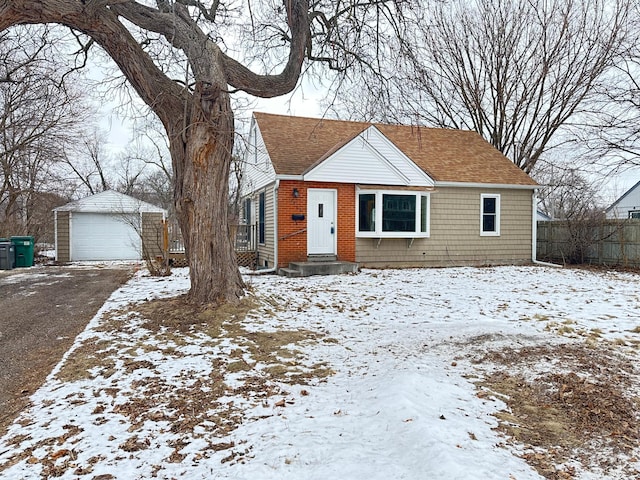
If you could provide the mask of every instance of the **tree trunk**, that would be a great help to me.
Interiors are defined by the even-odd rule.
[[[306,52],[311,46],[308,0],[288,0],[284,2],[291,43],[287,62],[280,74],[260,75],[224,54],[206,28],[202,29],[186,8],[191,2],[80,1],[74,0],[0,0],[0,32],[13,25],[31,23],[56,23],[68,26],[89,36],[107,52],[139,95],[161,120],[168,134],[174,172],[174,201],[188,256],[191,282],[190,298],[193,302],[218,304],[235,301],[244,295],[244,284],[240,275],[229,231],[228,206],[228,184],[234,135],[233,114],[231,110],[228,86],[262,97],[272,97],[289,93],[298,81]],[[129,30],[129,23],[164,38],[172,47],[186,54],[196,85],[193,95],[185,86],[172,80],[155,62]]]
[[[188,295],[193,302],[219,304],[236,301],[244,295],[244,283],[239,272],[233,243],[230,234],[228,214],[228,184],[234,136],[234,119],[230,104],[229,95],[218,86],[204,82],[198,82],[192,100],[188,125],[183,135],[173,136],[171,142],[181,143],[184,148],[172,148],[175,180],[174,198],[179,222],[183,234],[190,270],[191,288]]]

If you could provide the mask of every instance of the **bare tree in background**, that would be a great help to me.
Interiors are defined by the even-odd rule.
[[[78,197],[96,194],[106,190],[112,189],[171,211],[173,210],[171,161],[165,134],[152,119],[148,118],[141,124],[134,123],[131,131],[135,139],[120,151],[108,150],[108,136],[102,131],[95,129],[81,137],[78,141],[65,149],[65,158],[60,167],[60,175],[64,177],[68,186],[69,196]]]
[[[539,166],[536,178],[543,186],[540,196],[541,200],[539,208],[555,220],[579,220],[593,216],[602,216],[605,207],[604,200],[601,195],[601,179],[588,177],[581,168],[562,165],[561,161],[555,162],[545,162]]]
[[[559,162],[544,162],[538,169],[537,178],[544,186],[540,195],[541,199],[540,208],[554,219],[550,224],[553,228],[554,238],[548,240],[561,241],[558,251],[563,258],[551,258],[551,260],[572,264],[583,264],[589,256],[589,252],[601,241],[616,233],[616,230],[607,229],[603,228],[606,220],[604,213],[605,205],[600,193],[602,191],[600,181],[589,177],[581,169],[563,165]]]
[[[105,149],[106,136],[94,129],[91,133],[87,133],[75,143],[65,149],[65,156],[62,167],[69,184],[72,185],[72,195],[77,196],[93,195],[111,188],[112,180],[109,176],[109,154]]]
[[[598,115],[597,121],[590,123],[588,128],[580,135],[580,140],[585,146],[585,152],[591,161],[609,170],[613,167],[620,171],[640,165],[640,41],[635,37],[631,36],[627,42],[627,47],[621,59],[616,63],[615,67],[609,74],[608,82],[601,90],[601,101],[597,107]],[[632,29],[636,32],[640,30],[640,4],[634,4]]]
[[[157,118],[146,117],[142,125],[136,127],[138,137],[135,143],[124,152],[124,156],[136,161],[143,166],[144,175],[131,191],[131,195],[139,199],[161,207],[168,211],[170,218],[174,216],[174,207],[172,191],[173,177],[169,147],[166,134]]]
[[[476,131],[527,173],[533,172],[537,162],[549,149],[573,137],[570,130],[592,122],[597,114],[593,100],[599,94],[606,74],[621,57],[630,29],[630,1],[582,0],[454,0],[445,2],[428,2],[420,16],[415,19],[415,26],[399,47],[403,53],[389,60],[387,83],[361,82],[357,85],[358,96],[349,106],[364,116]],[[362,104],[362,88],[374,87],[368,104]]]
[[[298,82],[306,59],[323,62],[336,69],[345,69],[358,62],[366,62],[371,36],[386,28],[379,26],[384,22],[396,23],[403,0],[328,1],[288,0],[281,2],[239,2],[187,0],[160,0],[152,1],[112,0],[89,1],[69,0],[0,0],[0,32],[19,24],[62,24],[91,38],[82,52],[87,52],[91,43],[99,44],[114,61],[141,98],[159,117],[168,135],[172,160],[176,211],[184,237],[190,266],[191,287],[189,296],[192,301],[218,304],[244,296],[244,284],[238,270],[227,220],[228,184],[234,134],[234,117],[230,105],[230,95],[234,88],[258,97],[274,97],[290,92]],[[234,53],[226,43],[241,37],[230,29],[244,20],[250,20],[246,30],[248,37],[258,42],[242,46],[252,50],[253,57],[244,64],[231,57]],[[179,76],[181,66],[187,66],[187,73]],[[267,68],[260,68],[258,57],[264,61]],[[265,73],[256,73],[250,68],[258,68]]]
[[[65,160],[63,146],[75,140],[86,118],[82,92],[63,81],[62,75],[53,63],[51,58],[57,53],[49,47],[53,37],[46,27],[33,26],[0,33],[0,233],[7,235],[31,234],[38,237],[43,224],[44,208],[48,216],[61,191],[58,165]],[[74,79],[72,74],[67,80]]]

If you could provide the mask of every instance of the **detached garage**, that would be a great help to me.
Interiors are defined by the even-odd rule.
[[[109,190],[65,205],[54,209],[56,256],[57,261],[139,260],[147,256],[151,258],[162,253],[163,239],[163,222],[166,217],[166,211],[153,205],[114,191]]]

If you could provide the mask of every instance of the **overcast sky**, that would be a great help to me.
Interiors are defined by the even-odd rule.
[[[252,111],[288,115],[312,117],[320,117],[324,114],[321,104],[325,96],[324,92],[310,85],[304,85],[306,87],[297,89],[294,93],[279,97],[268,99],[261,99],[250,97],[251,107],[244,111],[236,112],[237,128],[241,128],[241,122],[248,120]],[[115,100],[110,104],[103,104],[100,113],[100,128],[106,132],[108,137],[108,149],[113,152],[122,152],[133,139],[132,128],[132,123],[125,118],[118,116],[113,110],[117,105]],[[602,196],[605,203],[610,204],[640,180],[640,167],[636,167],[604,181]]]

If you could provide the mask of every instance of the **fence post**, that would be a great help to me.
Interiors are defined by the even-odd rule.
[[[167,219],[163,219],[162,221],[163,229],[163,251],[165,255],[165,257],[168,252],[169,248],[169,240],[168,223]]]

